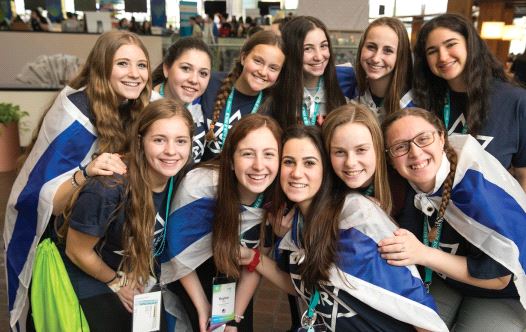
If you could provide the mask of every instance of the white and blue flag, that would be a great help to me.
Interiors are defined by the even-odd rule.
[[[7,275],[8,297],[11,327],[16,330],[25,330],[25,317],[22,316],[26,309],[28,290],[31,280],[33,264],[36,247],[50,220],[53,208],[53,198],[59,186],[70,179],[80,164],[87,163],[96,147],[96,134],[95,129],[88,119],[66,96],[77,91],[66,86],[61,92],[46,115],[35,144],[13,185],[6,210],[4,230],[5,252]]]
[[[350,321],[360,315],[355,299],[373,309],[402,322],[432,331],[447,331],[447,328],[437,312],[435,302],[426,289],[415,266],[398,267],[390,265],[379,255],[377,243],[381,240],[392,235],[397,227],[377,204],[360,194],[351,192],[347,197],[340,215],[337,260],[331,269],[329,282],[321,284],[321,300],[316,309],[330,331],[344,330],[349,326],[357,326]],[[280,249],[292,251],[290,258],[291,266],[301,264],[304,253],[301,243],[298,224],[301,217],[294,219],[293,226],[280,243]],[[292,273],[291,277],[298,293],[308,303],[310,295],[308,290],[304,289],[299,273]],[[360,320],[370,320],[366,325],[378,325],[374,315],[361,315]]]
[[[526,257],[526,195],[521,186],[496,158],[484,150],[477,140],[470,135],[452,134],[448,139],[450,144],[457,154],[458,160],[450,200],[444,216],[445,220],[463,237],[490,257],[513,273],[513,281],[519,293],[521,303],[526,309],[526,277],[525,273]],[[441,200],[442,185],[449,171],[449,162],[444,155],[433,193],[429,195],[418,191],[415,197],[415,206],[424,213],[429,215],[439,208]]]

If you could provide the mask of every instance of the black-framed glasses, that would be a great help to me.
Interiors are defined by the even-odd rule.
[[[413,138],[405,141],[399,142],[387,148],[385,151],[388,152],[391,157],[395,158],[408,154],[411,148],[411,143],[415,144],[417,147],[422,148],[431,145],[435,140],[435,134],[438,131],[424,131]]]

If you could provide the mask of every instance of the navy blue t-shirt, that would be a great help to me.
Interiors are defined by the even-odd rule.
[[[122,238],[123,226],[126,219],[124,201],[124,180],[122,176],[117,175],[113,177],[102,177],[90,178],[82,190],[72,210],[69,227],[85,234],[100,238],[95,248],[102,259],[108,266],[117,271],[122,260],[123,247]],[[88,275],[75,265],[63,254],[64,262],[74,288],[79,299],[87,298],[101,294],[112,292],[106,284]],[[154,250],[162,238],[164,225],[164,218],[166,202],[166,190],[160,193],[153,193],[154,206],[157,211],[154,234]],[[63,246],[61,252],[65,252]]]
[[[508,83],[495,80],[491,85],[490,89],[491,93],[489,98],[490,104],[490,110],[487,118],[479,133],[476,138],[485,149],[487,151],[499,160],[504,167],[508,169],[512,166],[517,167],[526,167],[526,90]],[[466,123],[466,117],[465,113],[467,105],[467,94],[450,91],[451,105],[451,114],[448,129],[449,133],[455,132],[461,133]]]
[[[445,221],[443,225],[439,246],[442,251],[455,255],[467,257],[468,272],[473,277],[481,279],[491,279],[512,274],[511,272],[470,243]],[[417,238],[422,240],[425,221],[425,215],[414,206],[414,198],[416,193],[410,185],[407,185],[404,205],[395,218],[400,227],[411,231]],[[450,285],[463,294],[468,296],[494,298],[512,298],[519,297],[516,288],[512,280],[504,290],[495,290],[480,288],[448,278],[434,274],[433,278],[441,277],[445,279],[446,284]],[[422,278],[424,278],[424,267],[418,266]],[[431,223],[435,222],[436,214],[428,218]]]
[[[205,125],[206,131],[208,134],[213,118],[213,114],[217,96],[217,94],[222,84],[222,80],[226,77],[225,73],[213,73],[205,93],[201,96],[201,104],[206,124]],[[244,116],[251,114],[253,108],[257,100],[257,96],[251,96],[243,94],[237,90],[235,90],[228,127],[231,128],[234,123],[238,121]],[[224,121],[226,102],[214,127],[214,135],[216,139],[212,141],[207,141],[203,158],[200,160],[205,161],[211,159],[220,153],[222,149],[222,134],[224,126],[225,126]]]

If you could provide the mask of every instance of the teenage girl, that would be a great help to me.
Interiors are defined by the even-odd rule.
[[[448,137],[442,121],[432,113],[422,109],[410,108],[389,115],[383,125],[387,149],[391,163],[398,173],[407,180],[416,193],[415,199],[407,200],[405,210],[413,211],[396,218],[401,228],[379,243],[380,252],[390,265],[401,266],[416,264],[422,266],[421,274],[436,300],[440,314],[450,329],[457,331],[495,330],[504,331],[522,331],[526,328],[525,293],[526,279],[524,271],[526,264],[521,253],[525,251],[526,196],[518,183],[498,161],[481,147],[472,136],[455,134]]]
[[[201,97],[207,87],[211,77],[212,55],[209,48],[203,40],[198,38],[186,37],[178,40],[167,49],[163,62],[152,72],[153,89],[152,94],[152,100],[158,99],[162,97],[171,98],[185,105],[192,115],[196,126],[195,135],[193,139],[192,154],[194,162],[199,162],[203,156],[205,143],[205,127],[204,118],[201,106]]]
[[[411,85],[412,81],[412,70],[411,47],[406,29],[401,21],[395,18],[387,17],[381,17],[370,23],[360,40],[356,62],[356,75],[358,86],[358,92],[357,101],[368,106],[377,116],[381,122],[385,115],[412,105]]]
[[[151,89],[150,66],[147,49],[135,34],[123,31],[113,31],[102,34],[95,43],[79,75],[62,90],[51,108],[46,112],[37,137],[23,166],[14,183],[7,205],[4,232],[6,243],[6,259],[10,321],[12,327],[16,325],[26,304],[27,290],[32,274],[34,251],[52,216],[62,213],[74,190],[89,177],[99,175],[125,174],[127,167],[120,159],[120,153],[127,151],[129,142],[126,135],[126,130],[138,114],[149,102]]]
[[[416,103],[431,111],[444,121],[447,133],[468,133],[475,137],[487,151],[497,158],[506,169],[513,169],[513,175],[526,190],[526,90],[510,84],[502,65],[489,50],[484,40],[479,36],[472,23],[462,16],[454,14],[444,14],[432,19],[423,26],[419,34],[415,48],[414,79],[413,91]]]
[[[212,158],[220,153],[231,128],[233,124],[244,116],[258,111],[270,88],[276,83],[285,59],[282,41],[280,37],[270,31],[262,31],[253,35],[244,43],[239,56],[232,70],[224,79],[218,74],[213,75],[210,84],[202,98],[202,106],[206,121],[206,138],[207,142],[203,159],[205,161]]]
[[[188,315],[194,331],[205,332],[211,312],[212,279],[219,274],[238,280],[234,319],[226,325],[230,328],[239,327],[239,331],[252,331],[252,307],[249,303],[259,281],[259,275],[240,268],[238,264],[239,244],[249,247],[260,247],[263,234],[260,229],[265,217],[264,202],[269,202],[269,195],[274,185],[279,166],[281,130],[275,120],[267,116],[256,114],[245,116],[233,126],[218,160],[204,163],[187,174],[174,197],[174,211],[171,215],[168,225],[168,252],[162,268],[162,280],[166,283],[180,279],[180,283],[173,283],[169,286],[179,296]]]
[[[324,117],[335,108],[346,103],[346,99],[341,91],[337,77],[330,37],[325,24],[315,17],[307,16],[297,16],[286,23],[282,30],[282,37],[285,45],[286,61],[281,77],[274,90],[272,101],[269,107],[273,116],[284,129],[293,124],[302,123],[306,125],[321,125]]]

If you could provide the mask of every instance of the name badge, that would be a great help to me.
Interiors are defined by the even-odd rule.
[[[222,277],[213,278],[212,295],[212,316],[210,321],[210,325],[212,329],[235,319],[234,307],[235,305],[235,299],[236,283],[230,279]]]
[[[157,291],[155,292],[140,294],[134,296],[133,313],[133,332],[141,332],[158,331],[160,330],[161,308],[161,291]]]

